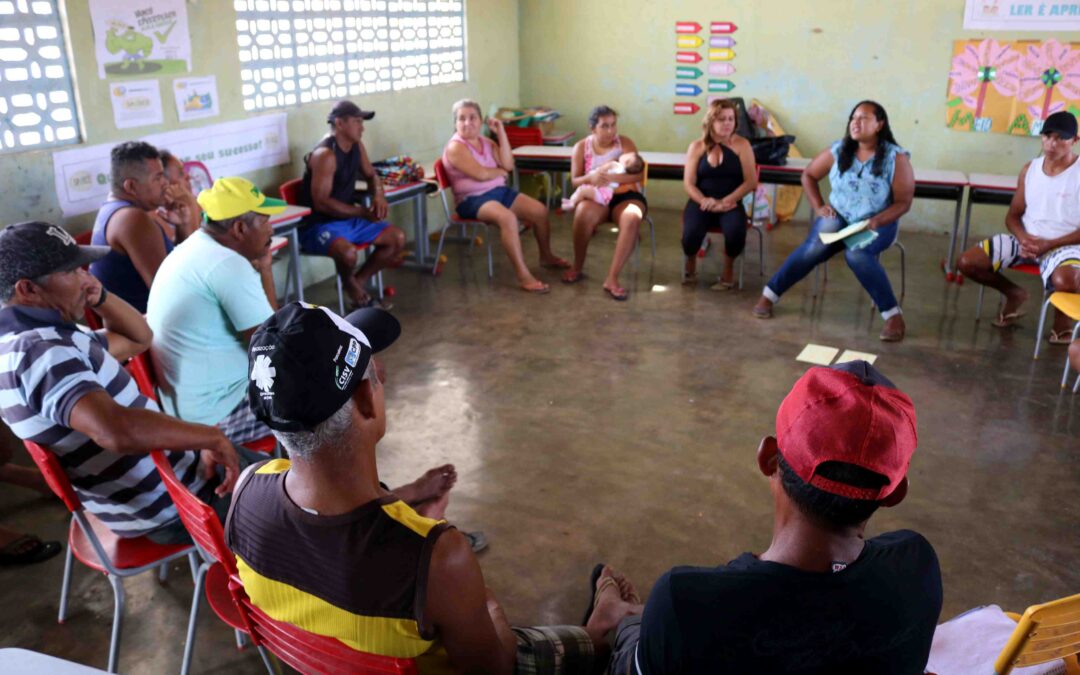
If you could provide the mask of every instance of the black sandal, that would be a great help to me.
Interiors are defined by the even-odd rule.
[[[60,543],[56,541],[44,542],[35,535],[23,535],[0,550],[0,565],[22,565],[42,562],[51,558],[58,554],[62,548]],[[22,550],[27,543],[33,544],[28,548]]]

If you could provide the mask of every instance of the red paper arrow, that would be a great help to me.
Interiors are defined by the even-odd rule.
[[[710,27],[710,33],[715,34],[728,34],[736,32],[738,29],[737,25],[731,22],[711,22]]]
[[[673,109],[674,114],[689,115],[695,114],[700,110],[700,106],[694,103],[679,102],[681,103],[675,103]]]
[[[676,61],[679,63],[697,63],[703,59],[698,52],[677,52],[676,57]]]
[[[703,27],[697,22],[676,22],[675,27],[676,33],[683,34],[691,34],[699,32]]]

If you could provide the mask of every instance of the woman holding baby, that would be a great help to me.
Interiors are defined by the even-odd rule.
[[[593,109],[588,120],[591,134],[575,145],[571,165],[572,182],[575,188],[591,187],[574,198],[573,232],[574,244],[574,264],[562,277],[563,283],[575,283],[585,278],[583,271],[588,245],[598,225],[610,221],[617,225],[619,232],[612,261],[603,284],[604,291],[616,301],[627,300],[628,291],[619,285],[618,276],[638,242],[640,224],[648,210],[646,200],[642,192],[643,167],[634,142],[619,134],[617,128],[618,112],[602,104]]]

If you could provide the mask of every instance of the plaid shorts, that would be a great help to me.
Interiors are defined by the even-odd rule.
[[[248,442],[268,436],[272,433],[270,429],[255,417],[245,396],[240,402],[229,414],[216,425],[234,445],[242,445]]]
[[[584,628],[579,626],[551,626],[547,627],[512,627],[518,642],[515,675],[590,675],[594,672],[595,660],[594,644]]]
[[[1080,266],[1080,245],[1072,245],[1056,248],[1049,251],[1038,260],[1023,258],[1020,253],[1020,245],[1018,240],[1010,234],[1002,233],[980,242],[980,246],[990,259],[993,271],[998,272],[1003,268],[1007,268],[1022,264],[1039,264],[1040,274],[1045,288],[1050,288],[1050,282],[1053,272],[1062,265]]]

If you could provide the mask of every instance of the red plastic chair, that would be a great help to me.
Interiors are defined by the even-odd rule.
[[[258,649],[269,672],[276,672],[267,655],[267,650],[292,667],[304,673],[381,673],[411,675],[417,673],[415,661],[369,654],[355,650],[335,639],[310,633],[291,625],[270,618],[250,603],[238,574],[234,557],[226,544],[222,525],[212,508],[201,501],[177,480],[171,466],[160,451],[154,451],[154,461],[186,527],[202,553],[205,562],[198,569],[181,675],[187,675],[193,648],[201,592],[204,587],[209,605],[221,619],[236,630],[249,636]]]
[[[187,556],[194,577],[197,565],[194,545],[159,545],[145,537],[121,538],[90,513],[86,512],[55,455],[44,447],[29,441],[24,441],[24,445],[50,487],[72,514],[69,530],[69,545],[66,554],[58,618],[59,623],[65,622],[73,556],[85,565],[106,575],[112,587],[114,596],[114,611],[108,665],[108,672],[116,672],[125,598],[122,579],[157,568],[161,579],[165,578],[168,565],[171,561]]]
[[[440,270],[441,253],[446,236],[446,231],[451,227],[456,226],[460,228],[461,235],[453,240],[483,245],[483,239],[477,235],[481,227],[495,227],[483,221],[474,219],[466,219],[458,217],[455,210],[450,205],[447,194],[453,194],[445,166],[441,158],[434,162],[434,171],[445,216],[447,220],[440,230],[439,239],[432,269],[433,275],[437,275]],[[487,240],[488,278],[493,278],[493,257],[491,245],[491,237]],[[474,229],[471,236],[466,235],[466,230],[469,226]]]
[[[539,127],[521,127],[506,123],[504,127],[511,149],[526,146],[544,146],[543,133]],[[545,203],[550,209],[554,196],[554,182],[551,172],[532,170],[517,170],[516,173],[522,175],[540,175],[543,179],[546,199]]]
[[[302,184],[303,178],[296,178],[283,183],[279,188],[279,194],[282,200],[289,204],[294,205],[298,204],[299,189]],[[339,314],[345,316],[345,309],[343,289],[341,278],[335,271],[335,279],[339,302]],[[382,270],[375,275],[377,293],[381,300],[384,296]],[[371,243],[353,245],[358,252],[364,251],[366,256],[371,253]],[[295,273],[300,274],[299,269]],[[289,285],[287,281],[286,288]]]
[[[756,189],[751,195],[751,201],[747,208],[748,212],[748,230],[758,234],[759,270],[759,275],[763,277],[766,275],[766,242],[764,234],[767,223],[754,220],[754,210],[757,202]],[[738,289],[744,289],[744,272],[746,253],[745,248],[738,258],[739,264]],[[696,255],[700,258],[704,258],[710,246],[710,241],[707,235]],[[708,228],[707,234],[723,234],[722,228]],[[757,170],[758,179],[760,177],[760,166]],[[685,264],[682,277],[685,281]],[[685,207],[682,215],[685,217]]]

